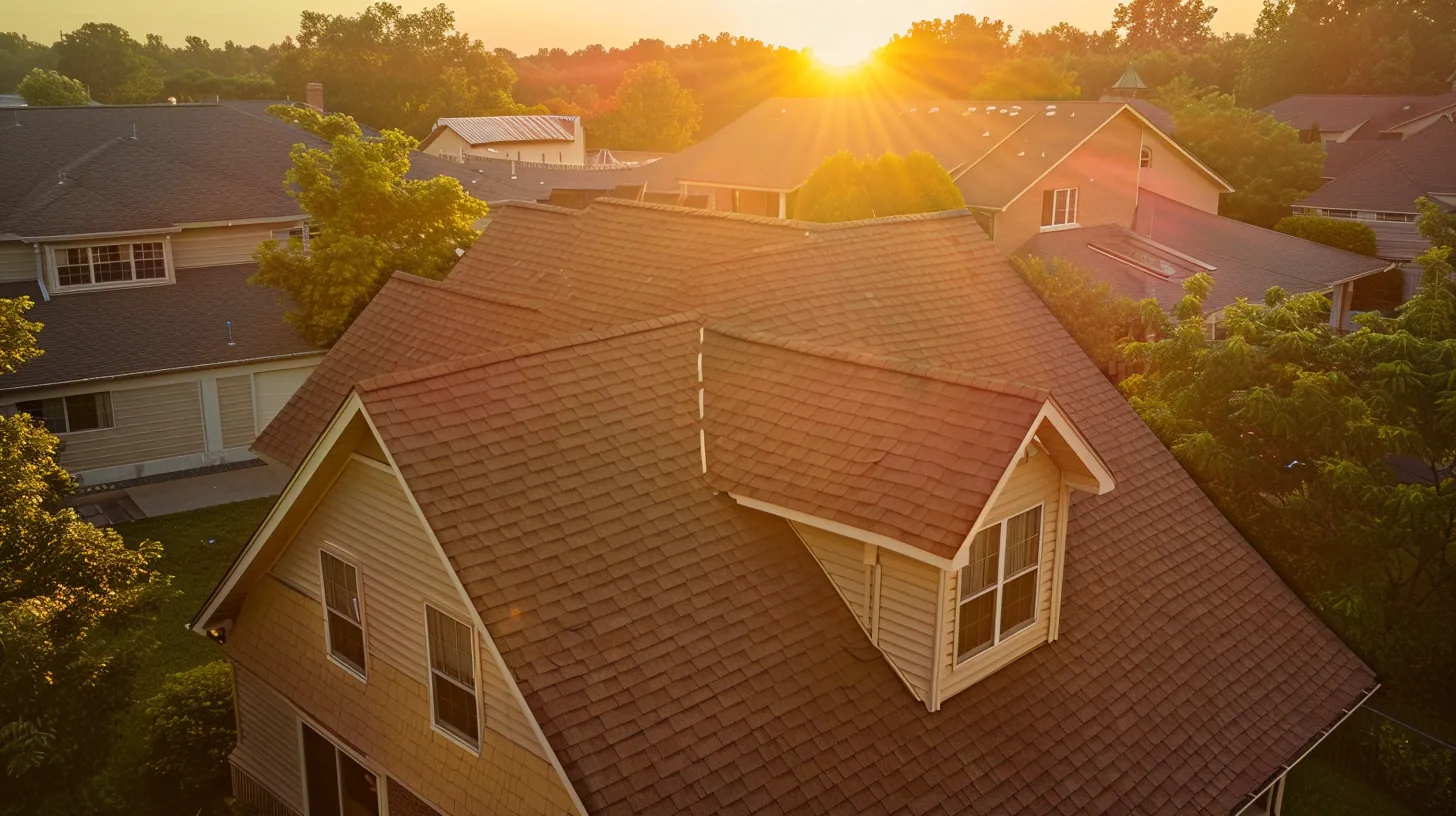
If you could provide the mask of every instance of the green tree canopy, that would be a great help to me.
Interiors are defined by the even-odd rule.
[[[439,117],[508,114],[528,112],[510,97],[516,76],[506,60],[455,28],[455,14],[442,3],[408,15],[395,3],[375,2],[355,17],[303,11],[300,30],[292,48],[283,49],[273,71],[279,89],[299,99],[310,81],[323,83],[328,108],[347,113],[376,128],[397,128],[417,137],[425,136]]]
[[[480,235],[474,224],[489,212],[485,203],[470,196],[456,179],[443,176],[420,181],[406,178],[416,140],[396,130],[386,130],[380,140],[360,139],[356,124],[344,129],[337,116],[317,117],[319,130],[334,133],[329,150],[295,145],[285,185],[310,218],[311,236],[307,246],[297,237],[284,244],[269,240],[254,253],[260,267],[251,282],[279,288],[290,296],[294,307],[286,317],[308,341],[324,347],[337,339],[395,271],[401,271],[437,280],[443,278],[457,261],[457,250],[467,249]]]
[[[627,71],[614,96],[604,104],[604,111],[588,123],[588,137],[594,145],[627,150],[677,151],[691,144],[701,123],[701,108],[687,89],[683,88],[665,61],[655,61],[642,64]]]
[[[961,209],[965,206],[963,196],[943,167],[928,153],[917,151],[904,158],[888,153],[877,159],[860,161],[846,151],[839,151],[827,159],[806,181],[798,192],[793,218],[825,223],[887,216]]]
[[[1372,228],[1359,222],[1312,215],[1293,215],[1281,219],[1272,227],[1275,231],[1334,247],[1358,254],[1375,257],[1377,252],[1377,236]]]
[[[64,76],[53,70],[49,71],[34,67],[25,77],[17,87],[17,91],[30,106],[50,106],[87,105],[90,100],[84,85],[77,81]]]
[[[75,793],[76,780],[85,779],[104,763],[116,722],[130,702],[131,679],[148,645],[134,624],[169,581],[152,568],[161,548],[151,541],[129,548],[115,531],[93,527],[60,501],[73,489],[70,477],[54,460],[60,441],[24,413],[0,417],[0,811],[38,812],[40,802],[63,800]],[[29,300],[0,300],[0,373],[10,373],[37,354],[34,334],[41,326],[24,318]]]
[[[978,99],[1022,100],[1063,100],[1080,98],[1082,91],[1076,83],[1076,76],[1060,67],[1052,59],[1045,57],[1029,57],[1009,59],[984,71],[985,81],[971,90],[971,97]]]
[[[108,104],[161,101],[163,89],[161,68],[143,52],[143,46],[132,38],[126,30],[110,23],[86,23],[75,30],[64,34],[54,46],[57,57],[57,70],[63,75],[74,78],[85,85],[96,100]]]
[[[1198,46],[1209,40],[1212,35],[1210,23],[1217,11],[1216,7],[1205,5],[1204,0],[1131,0],[1116,7],[1111,27],[1122,34],[1124,42],[1128,47],[1139,51],[1160,48],[1184,50]]]
[[[0,93],[16,87],[33,68],[52,69],[55,65],[55,54],[46,44],[36,42],[17,32],[0,32]]]
[[[1105,372],[1120,371],[1123,358],[1121,348],[1125,343],[1164,336],[1172,328],[1168,315],[1153,297],[1137,301],[1114,293],[1109,283],[1097,280],[1089,269],[1055,258],[1049,263],[1041,257],[1013,257],[1013,264],[1093,361]]]

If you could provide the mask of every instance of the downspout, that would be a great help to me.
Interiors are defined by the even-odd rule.
[[[44,264],[40,244],[34,245],[36,273],[37,277],[36,280],[44,301],[49,302],[50,296],[44,280]]]

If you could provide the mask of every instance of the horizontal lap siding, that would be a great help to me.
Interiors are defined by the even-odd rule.
[[[1003,642],[1008,648],[998,648],[957,668],[954,660],[959,571],[946,573],[946,606],[940,640],[940,668],[945,678],[941,684],[942,700],[971,685],[1048,639],[1057,524],[1062,509],[1060,499],[1060,471],[1045,452],[1017,464],[988,517],[992,522],[1013,516],[1044,502],[1037,615],[1034,625]]]
[[[303,812],[303,802],[298,720],[293,710],[285,700],[254,675],[234,666],[239,737],[233,760],[291,808]]]
[[[353,460],[273,567],[273,573],[315,600],[321,600],[319,550],[324,543],[358,560],[360,567],[367,645],[371,660],[384,660],[419,682],[423,694],[427,680],[427,653],[424,616],[425,601],[467,623],[472,621],[447,570],[394,475]],[[541,756],[544,751],[495,663],[482,642],[480,667],[487,725]]]
[[[66,447],[59,460],[68,470],[78,471],[139,463],[204,452],[205,444],[198,382],[192,381],[110,392],[114,428],[68,434],[62,437]]]
[[[255,437],[251,378],[248,374],[240,376],[219,378],[217,382],[223,447],[227,449],[245,447],[251,444]]]
[[[33,281],[37,278],[35,250],[33,246],[17,241],[0,242],[0,282],[14,282]]]
[[[171,238],[174,267],[178,269],[227,265],[253,262],[253,255],[260,243],[271,238],[272,231],[276,229],[286,229],[294,225],[287,223],[200,228],[184,230]]]
[[[878,646],[889,657],[922,699],[927,698],[934,669],[936,610],[939,597],[939,585],[943,571],[930,565],[881,548],[879,555],[881,570]]]
[[[794,528],[816,558],[859,621],[866,630],[870,628],[868,599],[870,587],[871,567],[863,563],[866,544],[862,542],[799,523],[793,523]]]

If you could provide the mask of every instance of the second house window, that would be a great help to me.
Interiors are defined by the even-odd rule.
[[[431,606],[426,605],[427,631],[434,724],[474,749],[479,745],[479,719],[474,667],[473,629]]]
[[[1044,227],[1077,225],[1078,209],[1078,187],[1044,191],[1043,201],[1041,225]]]
[[[54,251],[57,285],[62,288],[123,284],[136,282],[164,280],[168,277],[165,242],[140,242],[59,248]]]
[[[320,550],[325,605],[327,645],[331,656],[347,669],[362,678],[366,676],[365,646],[357,567],[326,551]]]
[[[1041,548],[1042,508],[1037,507],[981,531],[972,541],[970,563],[960,571],[957,634],[957,662],[965,660],[990,648],[1010,636],[1030,626],[1035,620]]]
[[[38,421],[54,434],[62,434],[113,427],[110,394],[106,391],[48,399],[21,402],[16,405],[17,411],[29,414],[33,420]]]

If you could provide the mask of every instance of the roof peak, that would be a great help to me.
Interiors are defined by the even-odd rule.
[[[592,200],[582,212],[587,212],[600,205],[656,211],[693,217],[710,218],[804,230],[808,232],[827,233],[857,229],[861,227],[951,218],[970,217],[970,212],[958,209],[934,212],[905,214],[839,222],[816,222],[720,211],[614,198],[608,195]]]

